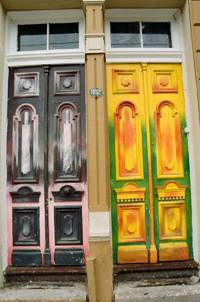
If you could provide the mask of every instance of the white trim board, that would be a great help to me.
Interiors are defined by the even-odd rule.
[[[51,65],[56,64],[60,65],[73,64],[84,64],[85,62],[85,53],[84,51],[74,52],[71,51],[66,53],[67,52],[51,52],[51,54],[44,52],[39,51],[41,52],[37,53],[33,52],[28,54],[10,55],[7,55],[7,61],[8,67],[32,66],[46,65],[47,64]]]
[[[183,52],[181,51],[176,51],[169,49],[172,51],[165,51],[164,49],[155,51],[156,50],[148,50],[148,51],[141,49],[136,51],[128,50],[127,49],[122,52],[120,51],[106,51],[106,62],[109,63],[134,63],[143,62],[150,63],[148,62],[160,63],[181,63],[182,61]]]

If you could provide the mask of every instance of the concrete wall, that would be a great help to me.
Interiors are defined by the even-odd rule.
[[[28,0],[1,0],[2,4],[6,10],[12,11],[19,10],[45,10],[60,9],[77,8],[81,8],[82,2],[86,2],[90,4],[97,2],[101,3],[103,1],[90,0],[84,1],[86,0],[56,0],[58,1],[52,0],[34,0],[36,1]],[[167,0],[169,1],[163,0],[122,0],[124,1],[118,0],[105,0],[105,7],[108,8],[176,8],[181,6],[183,0]]]
[[[200,38],[200,16],[199,11],[200,13],[200,1],[195,1],[189,0],[190,20],[193,49],[194,60],[196,76],[197,87],[198,95],[199,109],[200,107],[200,41],[199,36]]]
[[[200,206],[198,202],[198,196],[200,196],[200,186],[198,185],[200,182],[200,176],[199,172],[200,168],[199,154],[200,146],[199,115],[198,108],[197,89],[196,84],[194,66],[194,60],[192,48],[192,41],[190,27],[189,10],[188,1],[185,1],[181,8],[182,18],[182,27],[183,35],[184,51],[183,70],[183,76],[186,110],[187,125],[189,130],[188,136],[190,161],[191,177],[192,210],[193,236],[194,259],[198,262],[200,261],[200,249],[199,245],[200,239],[200,232],[198,231],[200,228]]]
[[[109,175],[108,152],[107,109],[106,107],[105,58],[104,49],[95,49],[95,39],[104,41],[104,0],[100,1],[83,0],[83,6],[85,6],[86,20],[86,38],[90,43],[87,45],[93,45],[93,50],[88,48],[86,51],[86,81],[87,123],[88,159],[89,221],[89,257],[87,261],[87,270],[90,301],[112,301],[112,258],[111,243],[110,210]],[[183,70],[187,117],[189,132],[188,136],[190,149],[191,177],[192,192],[194,251],[194,256],[196,261],[200,262],[200,232],[197,231],[200,229],[200,206],[197,201],[200,194],[200,172],[200,163],[199,159],[200,141],[198,102],[200,103],[200,22],[200,1],[195,1],[189,0],[184,2],[181,8],[182,18],[182,26],[184,43],[185,57],[183,65]],[[49,3],[48,9],[57,9],[72,8],[72,6],[67,6],[67,1],[30,1],[2,0],[6,9],[15,10],[38,9],[47,9],[47,3]],[[127,0],[122,2],[109,0],[105,3],[109,8],[116,7],[133,7],[134,2],[135,8],[140,7],[153,7],[179,7],[183,0],[163,1],[133,1]],[[0,3],[0,114],[2,117],[3,89],[4,63],[5,25],[5,12]],[[100,88],[104,91],[104,96],[96,100],[88,95],[88,90],[95,87]],[[1,260],[2,258],[2,226],[0,223],[0,284],[2,284],[3,277]],[[73,8],[80,8],[82,5],[82,1],[72,1],[74,4]],[[190,32],[189,6],[191,17],[191,34]],[[195,62],[195,67],[197,82],[195,79],[194,64]],[[5,129],[0,129],[0,133],[6,132]],[[194,49],[194,54],[192,51],[192,42]],[[197,87],[198,89],[198,99],[197,96]]]
[[[4,71],[4,63],[5,43],[5,12],[3,8],[1,2],[0,5],[0,116],[2,116],[3,95],[3,89]],[[3,279],[3,270],[2,266],[3,252],[3,246],[2,231],[3,221],[1,218],[0,223],[1,221],[0,226],[0,286],[2,285]],[[0,199],[0,217],[2,217],[2,199]],[[0,123],[0,133],[2,133],[2,123]],[[1,152],[0,154],[0,163],[1,161]],[[2,187],[0,182],[0,191],[1,191],[1,187]],[[1,179],[3,177],[0,177],[0,181]],[[1,192],[0,192],[0,196],[1,196]],[[0,170],[1,172],[1,168]]]

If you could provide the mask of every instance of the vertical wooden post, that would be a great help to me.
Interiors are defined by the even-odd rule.
[[[95,299],[100,302],[107,301],[112,301],[112,257],[110,237],[110,211],[109,182],[108,138],[107,115],[106,90],[106,77],[105,60],[104,45],[105,41],[104,34],[104,13],[103,8],[104,0],[100,1],[95,0],[91,1],[83,0],[83,5],[85,5],[86,23],[86,32],[85,36],[86,42],[86,83],[87,141],[88,184],[89,221],[89,257],[87,261],[87,271],[89,300],[95,301],[92,291],[95,291]],[[103,90],[103,95],[97,98],[90,96],[88,91],[93,88],[97,88]],[[95,266],[91,265],[91,258],[95,258]],[[95,277],[95,283],[92,281]],[[91,292],[91,284],[93,289]]]
[[[87,271],[90,276],[90,278],[88,278],[88,294],[90,301],[97,302],[96,282],[95,271],[95,257],[88,257],[86,263],[87,267]]]

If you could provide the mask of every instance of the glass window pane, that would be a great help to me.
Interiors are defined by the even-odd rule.
[[[146,48],[151,48],[149,47],[156,48],[168,48],[172,47],[171,41],[170,24],[169,22],[142,22],[142,27],[143,47]]]
[[[61,23],[59,24],[50,24],[49,46],[49,50],[56,49],[70,49],[79,48],[79,34],[78,23]]]
[[[111,47],[114,48],[122,48],[141,47],[140,42],[139,22],[112,22],[110,23],[111,29]]]
[[[25,51],[42,50],[46,50],[46,48],[47,42],[46,44],[47,36],[47,25],[45,24],[39,24],[35,25],[18,25],[18,51]]]

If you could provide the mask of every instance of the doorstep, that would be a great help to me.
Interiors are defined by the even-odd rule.
[[[86,272],[86,266],[51,266],[50,268],[38,267],[7,267],[4,273],[5,282],[9,283],[24,282],[80,282],[85,282],[87,281]]]
[[[161,262],[154,264],[149,263],[143,264],[114,264],[113,269],[113,277],[114,281],[135,281],[147,279],[151,279],[182,278],[189,278],[192,276],[199,276],[199,265],[196,261],[192,260],[187,261],[165,262]]]

